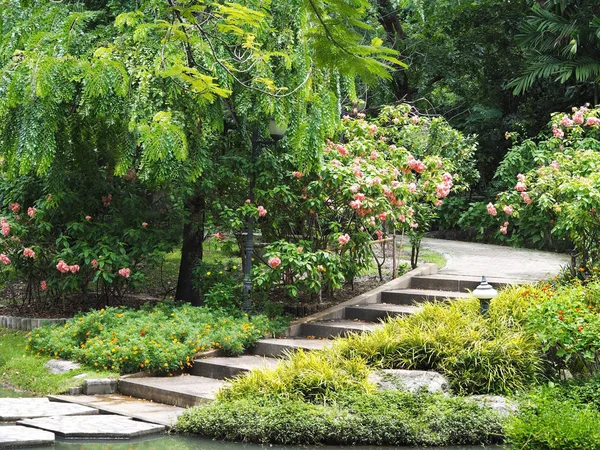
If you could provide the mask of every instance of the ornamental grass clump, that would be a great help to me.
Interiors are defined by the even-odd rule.
[[[409,317],[393,319],[374,332],[336,341],[335,350],[346,357],[362,357],[373,367],[440,371],[449,378],[453,391],[462,394],[474,394],[491,393],[504,394],[526,389],[528,385],[537,381],[543,369],[541,349],[536,339],[518,321],[511,319],[509,314],[490,311],[490,318],[483,317],[479,312],[479,302],[474,298],[444,303],[425,303],[419,312]]]
[[[281,333],[287,326],[285,320],[272,321],[264,316],[254,316],[251,321],[246,315],[233,316],[206,308],[168,302],[152,305],[148,304],[139,310],[124,308],[108,308],[81,314],[61,326],[37,328],[30,333],[28,349],[39,356],[45,355],[83,362],[98,369],[119,371],[124,374],[142,370],[166,373],[190,367],[195,353],[211,349],[221,349],[228,355],[238,355],[257,340],[267,335]]]

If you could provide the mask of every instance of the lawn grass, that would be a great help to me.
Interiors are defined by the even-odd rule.
[[[81,385],[84,379],[118,377],[118,373],[102,371],[98,372],[84,366],[79,369],[56,375],[49,372],[43,365],[51,358],[44,357],[39,358],[27,353],[27,333],[20,331],[10,331],[0,327],[0,382],[31,394],[41,396],[66,392],[68,388]],[[73,378],[84,373],[86,376],[79,379]]]

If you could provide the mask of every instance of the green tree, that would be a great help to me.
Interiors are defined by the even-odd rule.
[[[0,29],[3,38],[0,53],[0,150],[6,174],[13,177],[28,173],[48,174],[60,180],[62,170],[103,171],[106,177],[121,176],[134,169],[139,180],[156,189],[175,188],[183,195],[188,217],[184,227],[181,274],[178,285],[178,297],[198,302],[191,283],[192,265],[201,259],[209,194],[224,181],[214,178],[223,159],[248,161],[253,129],[261,136],[266,135],[265,116],[289,122],[287,146],[306,167],[317,164],[322,141],[338,118],[342,94],[355,99],[354,81],[357,76],[369,82],[388,77],[390,65],[399,64],[394,51],[383,47],[377,31],[362,22],[370,10],[368,0],[299,0],[287,2],[248,1],[242,4],[207,0],[84,1],[70,2],[3,0]],[[243,172],[230,177],[227,181],[244,180]]]

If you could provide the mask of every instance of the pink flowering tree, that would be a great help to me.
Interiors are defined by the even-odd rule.
[[[419,116],[408,104],[385,108],[376,119],[368,120],[359,111],[342,119],[338,132],[341,137],[338,141],[329,140],[324,147],[322,164],[318,170],[300,170],[296,168],[269,172],[279,174],[279,179],[271,179],[257,191],[256,200],[270,212],[258,222],[264,237],[276,243],[266,247],[265,262],[275,257],[282,261],[275,267],[266,264],[258,269],[255,278],[261,286],[280,281],[287,285],[299,280],[303,286],[310,284],[314,289],[337,288],[343,280],[350,281],[369,266],[371,259],[371,242],[382,239],[393,233],[405,233],[414,238],[413,242],[417,247],[423,232],[427,230],[439,207],[450,193],[464,189],[477,175],[473,163],[474,142],[453,129],[442,119]],[[317,262],[328,252],[337,263],[323,271],[325,264]],[[298,237],[303,241],[303,252],[296,252]]]
[[[600,109],[586,106],[573,109],[571,114],[554,113],[549,126],[551,136],[526,141],[514,146],[499,170],[499,175],[508,180],[513,171],[511,188],[499,194],[496,201],[488,205],[488,214],[493,207],[496,211],[495,219],[499,222],[498,232],[502,234],[530,234],[533,229],[540,234],[546,233],[559,242],[570,242],[577,249],[582,266],[588,266],[600,260],[600,170]],[[519,159],[531,162],[529,168],[524,164],[519,170],[514,163]]]

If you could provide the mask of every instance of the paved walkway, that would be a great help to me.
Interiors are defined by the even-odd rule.
[[[427,249],[443,254],[447,261],[446,266],[438,272],[442,274],[472,276],[480,276],[484,275],[490,277],[536,281],[550,278],[556,275],[569,263],[570,259],[568,255],[555,253],[493,245],[429,238],[425,238],[422,243],[422,248]]]

